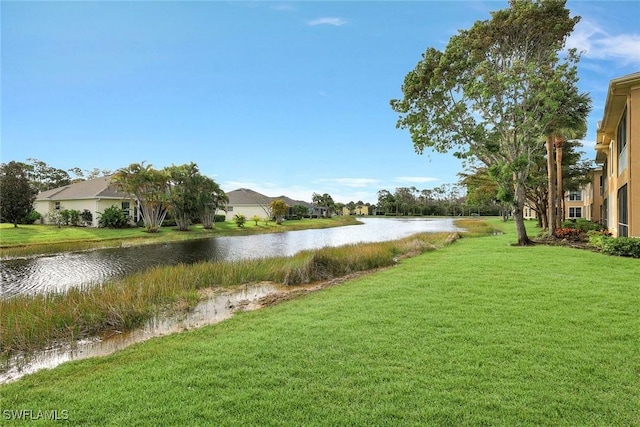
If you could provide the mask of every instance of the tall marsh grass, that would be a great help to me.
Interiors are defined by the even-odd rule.
[[[194,307],[200,299],[199,290],[210,288],[229,288],[249,283],[268,281],[290,285],[296,285],[325,280],[356,272],[394,265],[400,258],[415,255],[444,246],[457,238],[459,234],[443,233],[423,233],[396,241],[349,245],[302,252],[294,256],[248,260],[157,267],[122,279],[83,289],[72,289],[62,293],[17,296],[0,301],[0,355],[6,356],[17,351],[31,351],[82,338],[133,329],[142,325],[149,319],[165,311],[187,310]]]
[[[484,220],[480,219],[460,219],[455,221],[456,226],[462,228],[466,230],[465,234],[466,236],[475,237],[484,236],[493,234],[496,230],[488,223]]]

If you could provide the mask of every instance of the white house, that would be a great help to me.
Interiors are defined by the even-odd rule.
[[[227,204],[226,219],[231,221],[236,214],[244,215],[247,219],[256,216],[264,218],[269,216],[269,203],[274,200],[280,199],[291,208],[295,205],[303,205],[310,209],[310,214],[315,215],[321,214],[318,207],[314,207],[312,204],[302,201],[292,199],[286,196],[270,197],[249,189],[244,188],[240,188],[227,193],[229,200]]]
[[[65,186],[41,192],[37,196],[33,208],[42,215],[42,223],[48,223],[49,213],[58,210],[70,209],[82,212],[86,209],[92,213],[92,226],[97,227],[100,214],[106,209],[114,205],[122,209],[129,216],[135,219],[138,215],[135,200],[123,192],[117,190],[115,186],[111,181],[111,176],[105,176],[99,178],[78,182]]]

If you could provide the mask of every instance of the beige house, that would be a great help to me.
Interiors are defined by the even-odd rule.
[[[610,82],[602,120],[598,124],[596,147],[596,161],[602,165],[602,178],[603,196],[601,213],[602,222],[614,236],[640,237],[640,72],[614,79]]]
[[[537,211],[528,204],[530,203],[525,203],[525,205],[523,211],[523,216],[525,220],[532,220],[537,219]]]
[[[111,175],[90,180],[82,181],[65,186],[45,191],[38,194],[34,204],[34,209],[42,215],[42,223],[48,224],[50,213],[59,210],[76,210],[82,212],[87,209],[92,215],[92,226],[97,227],[100,215],[105,209],[114,205],[123,209],[128,216],[135,220],[138,215],[135,200],[124,193],[117,190],[111,182]]]
[[[262,194],[249,189],[241,188],[227,193],[229,200],[226,207],[226,220],[232,220],[235,215],[243,215],[247,218],[251,218],[255,216],[262,218],[268,217],[268,206],[270,202],[270,198]]]
[[[350,209],[345,206],[342,210],[342,215],[349,216],[349,215],[366,216],[371,215],[370,210],[370,206],[364,205],[356,205],[355,209],[353,211],[349,210]]]
[[[564,198],[564,219],[575,219],[582,218],[589,219],[589,206],[590,200],[588,196],[590,190],[589,186],[575,191],[566,191]],[[534,220],[538,218],[537,212],[533,207],[526,203],[523,211],[524,219],[530,220]]]
[[[584,187],[580,189],[575,191],[566,191],[564,199],[564,215],[566,219],[574,220],[580,218],[586,218],[587,207],[586,204],[587,197],[586,196],[587,191]]]
[[[240,188],[227,193],[229,200],[226,207],[226,220],[232,220],[236,214],[243,215],[249,219],[255,216],[264,218],[269,216],[269,203],[274,200],[281,200],[288,205],[290,209],[296,205],[302,205],[307,207],[311,215],[317,215],[320,208],[316,207],[309,203],[302,201],[292,199],[286,196],[270,197],[249,189],[244,188]]]

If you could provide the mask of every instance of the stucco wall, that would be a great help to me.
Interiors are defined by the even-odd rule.
[[[246,216],[247,220],[251,219],[254,215],[264,219],[267,215],[264,209],[259,206],[251,205],[234,205],[233,210],[227,211],[226,216],[226,220],[232,220],[236,214],[240,214]]]
[[[640,139],[640,87],[636,87],[630,91],[630,97],[628,107],[629,135],[628,148],[629,176],[628,213],[629,211],[629,237],[640,237]]]
[[[124,200],[120,199],[81,199],[77,200],[60,200],[60,210],[76,210],[82,212],[86,209],[92,213],[92,226],[97,228],[100,215],[105,209],[114,205],[121,208]],[[43,216],[42,224],[50,224],[48,214],[55,210],[55,201],[36,201],[33,208]],[[133,215],[133,206],[135,205],[134,201],[129,200],[131,207],[131,215]]]

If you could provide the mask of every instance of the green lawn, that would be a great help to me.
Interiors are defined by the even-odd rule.
[[[462,239],[445,248],[402,261],[398,266],[260,311],[242,313],[220,324],[142,343],[107,357],[69,363],[49,371],[42,371],[12,384],[0,386],[0,409],[6,410],[64,411],[72,425],[228,425],[481,426],[640,426],[640,275],[640,261],[569,248],[543,246],[515,247],[512,222],[504,235]]]

